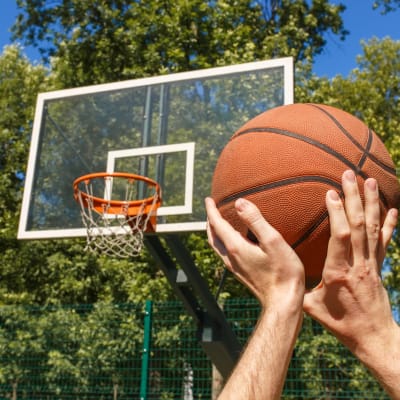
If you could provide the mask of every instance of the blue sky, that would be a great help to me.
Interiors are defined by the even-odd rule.
[[[347,8],[343,15],[345,26],[350,33],[343,43],[332,35],[328,36],[328,44],[323,54],[317,57],[314,70],[320,76],[326,76],[331,77],[339,74],[347,76],[350,71],[356,67],[356,56],[362,53],[360,42],[362,40],[367,40],[375,36],[381,38],[388,36],[395,40],[400,40],[400,30],[399,26],[400,16],[400,9],[385,16],[380,15],[379,11],[373,11],[372,6],[373,0],[342,0],[342,2],[347,4]],[[5,45],[10,43],[10,36],[9,29],[12,25],[17,14],[16,2],[13,0],[0,0],[0,50]],[[32,61],[39,59],[38,55],[34,49],[26,48],[25,52]],[[331,0],[336,4],[340,0]]]

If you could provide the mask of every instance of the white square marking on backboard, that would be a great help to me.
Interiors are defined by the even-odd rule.
[[[194,169],[195,142],[187,142],[189,143],[184,143],[146,147],[127,149],[108,152],[107,163],[107,173],[114,173],[115,163],[116,159],[132,157],[138,157],[148,155],[163,154],[177,152],[186,152],[185,178],[184,195],[184,205],[168,206],[162,206],[158,209],[157,214],[159,216],[188,214],[192,213],[192,201],[193,191]]]

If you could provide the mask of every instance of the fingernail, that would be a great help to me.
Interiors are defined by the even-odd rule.
[[[244,209],[248,206],[248,202],[247,200],[243,198],[236,199],[235,206],[238,211],[244,211]]]
[[[204,200],[205,204],[212,202],[213,200],[211,197],[207,196]]]
[[[329,192],[328,193],[330,198],[335,201],[338,201],[340,198],[338,194],[335,190],[329,190]]]
[[[370,178],[365,181],[366,186],[372,191],[376,191],[377,189],[377,183],[375,179],[371,178]]]
[[[353,171],[351,170],[347,170],[344,174],[345,178],[350,182],[354,183],[355,181],[355,175]]]

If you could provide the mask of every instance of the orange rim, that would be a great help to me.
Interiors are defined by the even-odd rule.
[[[88,208],[91,203],[93,204],[93,208],[100,212],[104,211],[106,205],[108,214],[121,214],[122,209],[128,215],[136,215],[140,212],[146,214],[158,208],[161,204],[161,190],[159,184],[155,181],[149,178],[139,175],[129,173],[117,172],[111,173],[101,172],[99,173],[93,173],[82,176],[76,179],[73,183],[74,198],[78,203],[82,198],[84,207]],[[149,186],[154,187],[157,195],[156,202],[154,198],[156,195],[139,200],[124,201],[114,200],[109,200],[91,195],[83,191],[79,188],[79,184],[83,182],[87,185],[89,184],[91,180],[101,178],[114,178],[112,177],[122,178],[135,181],[143,181]]]

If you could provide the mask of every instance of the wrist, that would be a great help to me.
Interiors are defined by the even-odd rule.
[[[266,304],[262,306],[262,310],[259,322],[261,325],[268,326],[274,326],[278,332],[285,332],[284,337],[290,342],[293,337],[293,345],[301,328],[304,312],[303,314],[302,304],[303,300],[297,295],[291,295],[284,292],[281,292],[279,299],[273,298]]]
[[[284,287],[278,286],[272,288],[261,298],[259,298],[264,313],[274,313],[278,315],[289,317],[298,317],[299,315],[303,316],[303,305],[305,290],[303,281],[299,279],[300,280],[293,280],[288,284],[284,285]]]
[[[368,366],[373,365],[378,362],[389,360],[394,353],[400,352],[400,328],[393,319],[390,322],[382,326],[382,324],[377,330],[366,335],[360,335],[360,340],[350,349],[358,359]]]
[[[357,344],[353,351],[354,355],[366,366],[382,385],[386,389],[389,394],[398,393],[400,392],[392,392],[393,388],[398,388],[400,383],[400,328],[394,320],[384,326],[381,326],[379,330],[369,335]]]

